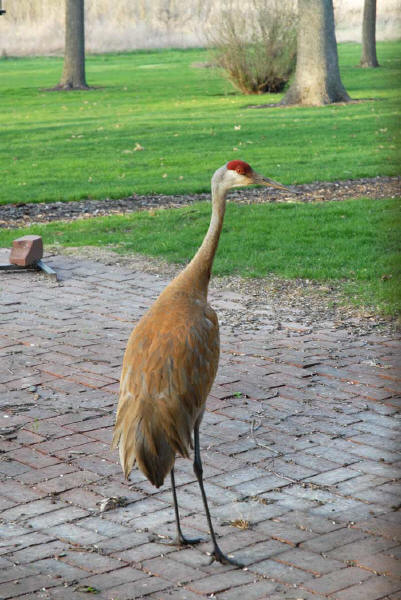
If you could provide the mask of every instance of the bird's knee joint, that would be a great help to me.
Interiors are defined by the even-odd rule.
[[[203,473],[203,468],[201,463],[200,463],[195,460],[193,466],[194,471],[197,477],[202,477]]]

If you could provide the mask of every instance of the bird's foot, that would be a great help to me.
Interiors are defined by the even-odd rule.
[[[195,545],[206,541],[208,541],[202,538],[188,538],[182,535],[178,535],[173,539],[169,539],[164,536],[154,534],[150,534],[148,538],[150,542],[154,542],[172,546],[180,546]]]
[[[235,566],[239,568],[243,568],[244,566],[243,564],[239,562],[234,559],[229,557],[222,552],[218,546],[217,545],[211,555],[211,559],[210,564],[215,561],[219,562],[222,564],[227,565],[231,565]]]
[[[171,541],[171,545],[185,546],[188,545],[196,545],[205,541],[207,541],[200,537],[198,538],[188,538],[182,535],[178,535],[172,543]]]

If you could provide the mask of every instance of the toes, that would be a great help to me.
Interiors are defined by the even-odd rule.
[[[243,564],[234,559],[230,558],[222,552],[218,549],[219,548],[215,549],[212,555],[212,561],[215,560],[221,563],[222,564],[231,565],[235,566],[239,568],[243,568],[244,566]]]

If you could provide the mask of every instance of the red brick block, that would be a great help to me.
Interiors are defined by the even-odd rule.
[[[336,600],[373,600],[384,599],[386,594],[391,594],[400,590],[400,582],[384,577],[375,576],[362,582],[364,583],[354,585],[336,593],[331,597]]]
[[[136,569],[131,565],[128,567],[120,568],[117,570],[111,571],[104,574],[97,574],[79,582],[84,586],[89,586],[103,591],[107,589],[125,584],[131,584],[141,579],[148,578],[148,574]]]
[[[206,575],[201,569],[193,568],[189,565],[181,564],[171,560],[167,557],[158,557],[145,561],[142,565],[145,571],[152,575],[163,578],[174,583],[178,581],[182,584],[202,578]]]
[[[115,598],[119,600],[133,600],[145,598],[153,592],[158,592],[171,586],[171,583],[160,578],[152,577],[142,578],[133,585],[132,582],[118,586],[107,591],[106,597],[111,599]]]
[[[365,580],[370,578],[371,573],[360,568],[354,567],[348,567],[328,573],[320,577],[309,580],[303,583],[302,587],[314,593],[331,594],[337,591],[343,590],[354,585],[360,584]]]
[[[20,579],[15,579],[6,583],[0,584],[0,597],[6,599],[16,599],[24,594],[35,593],[44,588],[52,588],[56,586],[60,583],[59,580],[48,575],[43,575],[41,574],[35,575],[30,574]]]
[[[214,594],[220,591],[224,591],[229,588],[253,582],[254,576],[244,571],[240,571],[230,571],[226,573],[220,573],[215,575],[211,575],[192,582],[187,585],[188,588],[198,594]]]
[[[13,244],[9,259],[10,263],[23,267],[35,264],[43,257],[43,245],[41,237],[36,235],[26,235],[13,241]]]
[[[93,573],[103,573],[109,571],[117,570],[121,565],[119,560],[108,556],[104,556],[91,552],[81,552],[75,551],[71,553],[67,553],[67,556],[60,558],[60,562],[64,562],[79,569]]]
[[[339,561],[297,548],[280,554],[274,559],[281,563],[296,567],[314,574],[314,575],[319,577],[334,570],[343,568],[343,564]]]
[[[388,556],[382,553],[377,554],[371,554],[361,557],[356,560],[357,565],[362,568],[371,571],[376,574],[389,576],[395,579],[401,579],[400,568],[400,563],[399,559]]]

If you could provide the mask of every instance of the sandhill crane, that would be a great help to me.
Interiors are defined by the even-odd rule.
[[[120,395],[112,447],[119,447],[121,465],[127,479],[135,462],[153,485],[160,487],[170,472],[177,530],[177,544],[197,544],[201,539],[187,539],[181,531],[174,474],[175,455],[189,458],[189,448],[194,448],[194,471],[199,484],[213,545],[212,558],[224,564],[242,565],[223,554],[216,540],[203,483],[203,472],[199,442],[199,428],[205,408],[206,400],[216,375],[219,358],[219,331],[217,315],[207,302],[208,286],[213,262],[223,224],[227,193],[230,188],[258,184],[288,190],[280,184],[257,173],[245,161],[233,160],[218,169],[212,177],[212,213],[209,228],[199,249],[189,264],[164,290],[155,302],[140,320],[130,335],[124,357],[120,385]]]

